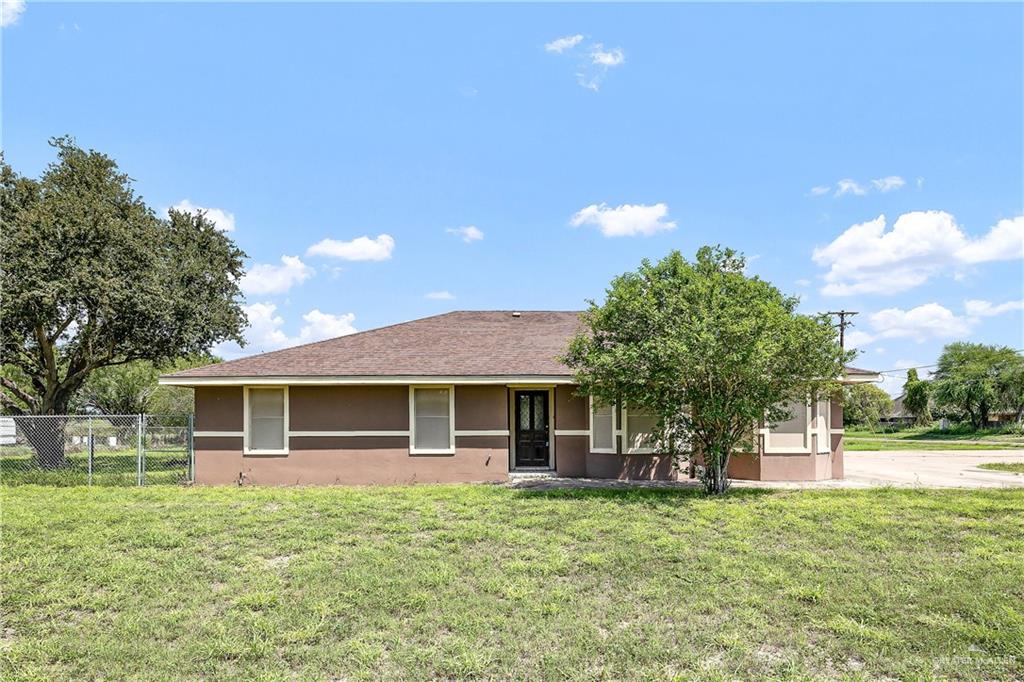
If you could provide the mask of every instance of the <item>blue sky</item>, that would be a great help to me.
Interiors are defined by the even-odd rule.
[[[36,176],[53,157],[46,138],[65,133],[116,158],[154,209],[183,204],[211,209],[250,257],[246,294],[253,324],[247,353],[456,309],[574,309],[601,295],[611,277],[676,248],[690,256],[703,243],[726,244],[751,256],[750,271],[801,297],[804,311],[860,310],[851,339],[865,352],[856,364],[876,369],[934,362],[944,342],[967,339],[1024,348],[1021,305],[1024,228],[1022,5],[536,5],[32,4],[3,2],[2,128],[5,157],[20,172]]]

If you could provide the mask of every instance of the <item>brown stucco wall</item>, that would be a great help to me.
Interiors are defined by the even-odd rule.
[[[659,455],[627,455],[592,453],[587,454],[587,476],[597,478],[607,478],[625,480],[676,480],[677,474],[672,465],[670,457]]]
[[[196,431],[242,431],[244,427],[243,389],[239,387],[199,387],[194,390],[195,404],[195,420],[194,427]]]
[[[569,477],[582,477],[587,475],[587,458],[589,447],[589,436],[570,436],[562,435],[555,437],[555,468],[558,475]]]
[[[576,395],[577,386],[558,386],[555,390],[555,429],[560,430],[584,430],[589,428],[588,399]]]
[[[455,430],[501,430],[509,428],[508,388],[504,386],[455,386]]]
[[[407,386],[291,386],[289,390],[289,409],[290,429],[294,431],[378,431],[389,430],[404,431],[409,429],[409,390]]]
[[[238,483],[240,474],[242,484],[271,485],[318,485],[341,484],[354,485],[502,481],[507,479],[507,458],[501,451],[490,448],[463,447],[454,455],[410,455],[407,447],[397,448],[291,450],[287,456],[242,456],[240,447],[237,451],[196,450],[197,482],[205,484],[225,484]]]

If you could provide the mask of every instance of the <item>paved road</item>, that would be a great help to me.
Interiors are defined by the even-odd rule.
[[[990,462],[1024,462],[1024,453],[1019,450],[947,450],[909,451],[858,451],[845,453],[845,484],[854,487],[883,485],[937,487],[1024,487],[1024,475],[978,469],[979,464]]]

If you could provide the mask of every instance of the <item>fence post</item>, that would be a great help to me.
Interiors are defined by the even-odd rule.
[[[92,486],[93,474],[94,440],[92,418],[88,417],[88,424],[87,458],[88,464],[88,485]]]
[[[143,426],[142,415],[136,415],[137,427],[137,486],[143,486],[142,471],[143,447],[143,435],[142,430]]]
[[[194,437],[194,414],[189,414],[187,418],[187,432],[188,454],[188,474],[190,483],[195,483],[195,453],[193,435]]]

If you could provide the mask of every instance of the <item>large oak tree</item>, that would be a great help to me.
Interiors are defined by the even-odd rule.
[[[0,243],[0,322],[0,352],[6,370],[0,378],[0,403],[7,414],[61,415],[67,412],[75,394],[94,370],[143,360],[162,365],[182,356],[204,354],[216,343],[230,339],[241,342],[246,319],[240,304],[239,280],[243,273],[243,253],[201,213],[170,211],[167,219],[158,217],[133,190],[131,180],[108,155],[79,148],[69,137],[50,140],[58,155],[38,179],[22,177],[0,158],[0,211],[3,233]],[[26,433],[43,466],[54,467],[64,464],[62,421],[58,419],[26,421]]]
[[[730,249],[702,247],[692,263],[675,250],[655,265],[645,259],[639,269],[613,279],[603,304],[592,303],[583,316],[586,328],[573,339],[564,360],[573,370],[582,391],[601,404],[620,404],[641,408],[658,416],[657,449],[673,456],[698,454],[704,461],[703,482],[708,493],[724,493],[728,486],[727,467],[733,450],[749,441],[754,424],[787,420],[786,401],[804,401],[815,390],[833,390],[849,354],[840,349],[836,331],[828,317],[797,314],[798,299],[785,295],[765,280],[745,275],[745,258]]]

